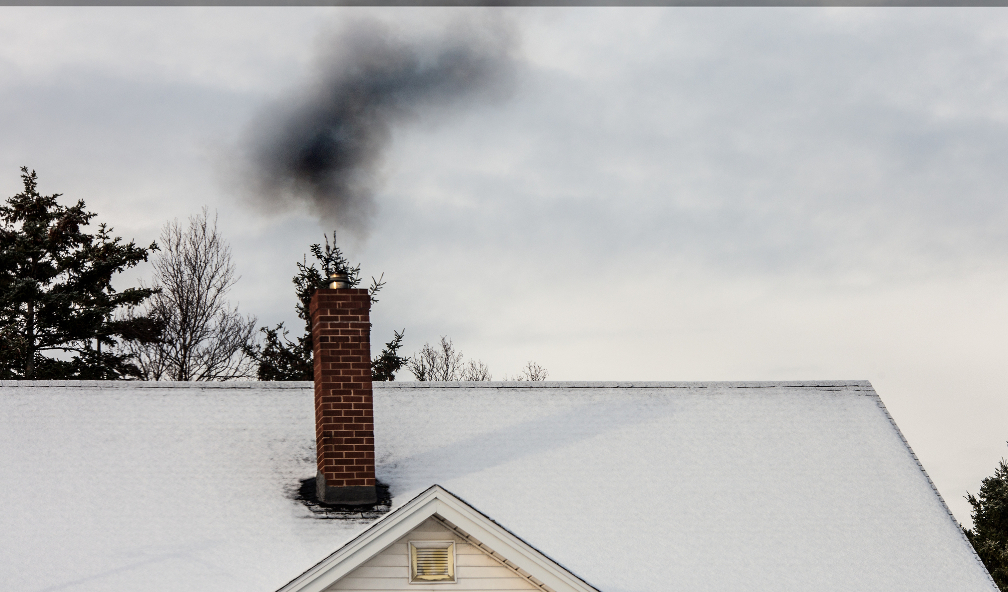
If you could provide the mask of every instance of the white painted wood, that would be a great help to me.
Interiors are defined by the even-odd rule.
[[[538,590],[538,588],[481,550],[443,526],[432,517],[327,588],[325,592],[378,591],[405,591],[420,592],[426,590],[450,592],[496,590],[523,591]],[[407,542],[420,540],[455,541],[456,550],[456,583],[410,583],[408,575],[409,558]]]

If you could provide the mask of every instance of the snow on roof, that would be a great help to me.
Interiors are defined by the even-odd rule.
[[[764,590],[996,590],[868,382],[812,383],[375,383],[375,435],[378,479],[390,486],[394,506],[401,506],[435,483],[445,487],[598,589],[609,592],[673,589]],[[375,519],[321,520],[294,497],[300,480],[315,475],[313,397],[310,383],[21,383],[0,382],[0,579],[8,589],[31,591],[94,590],[276,590],[366,529]]]

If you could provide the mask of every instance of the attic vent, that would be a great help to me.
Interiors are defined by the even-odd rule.
[[[439,582],[455,582],[455,555],[454,542],[448,541],[410,541],[409,545],[410,559],[410,582],[418,583]]]

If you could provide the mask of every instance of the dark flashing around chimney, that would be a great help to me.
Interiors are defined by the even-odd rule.
[[[316,499],[326,504],[335,505],[371,505],[377,501],[377,494],[375,485],[366,486],[331,486],[327,484],[324,472],[318,471],[316,478]]]
[[[318,289],[310,303],[313,343],[316,434],[318,469],[316,483],[318,502],[336,505],[370,505],[377,501],[374,452],[372,387],[370,363],[369,322],[370,297],[366,289]]]
[[[370,505],[356,505],[324,504],[319,502],[317,495],[317,482],[315,477],[298,480],[298,485],[291,488],[290,495],[294,500],[304,505],[310,512],[311,518],[322,519],[344,519],[348,520],[367,519],[377,519],[391,510],[392,501],[389,486],[376,480],[377,501]]]

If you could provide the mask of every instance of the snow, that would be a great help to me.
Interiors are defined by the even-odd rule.
[[[819,383],[453,383],[375,384],[377,478],[390,485],[396,507],[437,482],[599,589],[608,592],[663,590],[996,590],[867,382]],[[314,475],[314,427],[311,383],[202,385],[165,383],[7,383],[0,384],[0,571],[4,589],[31,591],[152,590],[270,591],[279,588],[366,528],[369,520],[320,520],[292,496],[301,479]]]

